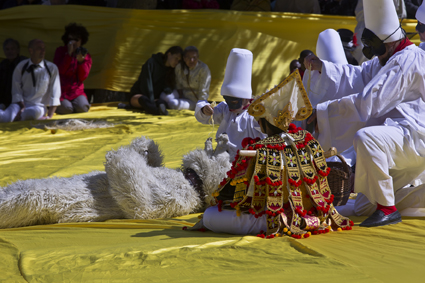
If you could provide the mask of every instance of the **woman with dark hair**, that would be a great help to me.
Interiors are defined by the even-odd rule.
[[[162,92],[169,94],[173,91],[175,83],[174,69],[181,59],[182,55],[182,48],[179,46],[173,46],[164,53],[153,54],[151,58],[148,59],[142,67],[142,69],[138,79],[134,84],[130,91],[131,96],[129,108],[136,108],[144,110],[146,113],[154,115],[167,115],[166,105],[165,101],[161,100],[160,96]],[[120,103],[119,108],[126,108],[128,107]]]
[[[57,47],[54,58],[54,62],[57,66],[59,70],[61,86],[61,105],[57,107],[56,113],[61,114],[69,114],[74,112],[79,113],[88,111],[90,107],[87,97],[84,91],[84,80],[88,77],[92,64],[92,59],[86,48],[82,46],[87,43],[89,34],[87,30],[84,26],[75,23],[71,23],[65,27],[65,34],[61,37],[65,46]]]
[[[199,100],[208,100],[211,77],[210,70],[206,64],[199,60],[199,50],[194,46],[187,46],[183,52],[183,61],[179,63],[175,69],[176,83],[176,89],[170,94],[161,93],[161,97],[167,104],[168,108],[180,110],[184,109],[195,110],[196,104]]]

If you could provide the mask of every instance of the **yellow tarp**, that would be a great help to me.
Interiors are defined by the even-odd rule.
[[[190,226],[199,220],[196,214],[178,218],[146,221],[138,220],[111,220],[101,223],[72,223],[35,226],[0,230],[0,282],[262,282],[266,281],[287,282],[403,282],[420,282],[423,278],[425,223],[424,219],[404,218],[402,224],[369,229],[357,227],[364,218],[352,218],[356,225],[352,231],[338,232],[297,240],[287,237],[268,240],[248,236],[182,231],[182,226]],[[59,130],[56,134],[29,126],[42,122],[21,122],[0,124],[0,186],[18,179],[38,178],[56,175],[65,176],[102,169],[106,151],[130,142],[133,137],[147,135],[157,141],[164,152],[167,166],[177,168],[183,154],[197,146],[202,147],[212,127],[197,123],[191,111],[170,111],[169,117],[155,117],[132,111],[118,110],[111,104],[107,106],[94,106],[89,113],[53,117],[57,119],[69,118],[102,119],[118,125],[113,128],[68,132]]]
[[[9,37],[15,38],[21,42],[23,55],[28,55],[26,47],[28,41],[34,38],[41,38],[47,43],[46,60],[52,60],[56,48],[62,44],[61,37],[64,32],[64,26],[71,22],[81,23],[86,26],[90,34],[87,47],[93,58],[92,70],[86,82],[86,88],[97,88],[128,92],[139,75],[142,64],[154,53],[161,52],[174,45],[186,46],[191,45],[197,46],[200,52],[200,59],[209,66],[212,76],[210,100],[222,100],[219,92],[223,78],[228,54],[233,47],[246,48],[252,51],[254,55],[252,88],[254,94],[260,94],[272,86],[279,83],[289,72],[289,62],[299,57],[300,50],[309,49],[314,51],[319,33],[328,28],[347,28],[353,31],[356,24],[355,17],[346,17],[296,14],[272,12],[240,12],[220,10],[135,10],[65,5],[67,6],[24,6],[0,11],[0,42]],[[416,21],[404,20],[403,27],[409,32],[415,32]],[[419,39],[417,35],[413,41],[419,45]]]
[[[402,224],[371,229],[359,228],[360,218],[353,218],[356,224],[353,231],[316,236],[303,240],[284,238],[264,240],[257,237],[182,231],[181,226],[189,226],[198,220],[196,214],[174,219],[144,221],[132,220],[112,220],[102,223],[73,223],[0,230],[0,282],[261,282],[266,281],[287,282],[422,282],[423,276],[425,223],[423,219],[404,218]],[[289,61],[297,57],[302,48],[314,50],[318,32],[328,28],[354,28],[355,18],[317,16],[275,13],[246,13],[223,11],[149,11],[70,6],[32,7],[27,6],[0,11],[0,42],[9,36],[18,39],[22,45],[22,54],[27,55],[26,42],[35,37],[44,39],[48,45],[47,59],[52,60],[55,48],[62,44],[60,40],[65,25],[70,22],[84,23],[91,34],[87,46],[93,57],[93,68],[85,87],[127,91],[138,75],[142,63],[153,53],[164,50],[171,45],[195,45],[199,47],[202,60],[208,64],[213,75],[211,99],[219,99],[219,90],[228,53],[232,47],[248,48],[254,52],[253,85],[254,93],[258,93],[280,81],[288,72]],[[104,156],[107,151],[129,143],[135,136],[146,135],[157,141],[163,150],[167,167],[179,167],[182,154],[201,146],[213,128],[197,123],[191,111],[171,112],[169,117],[155,117],[131,111],[118,110],[112,105],[93,107],[89,113],[54,117],[67,118],[101,119],[117,124],[114,128],[69,132],[59,130],[56,134],[30,127],[41,122],[20,122],[0,125],[0,187],[20,179],[63,176],[103,169]],[[415,23],[407,21],[406,30],[413,31]]]

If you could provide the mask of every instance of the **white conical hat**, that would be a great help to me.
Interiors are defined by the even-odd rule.
[[[282,130],[286,131],[293,120],[303,120],[309,117],[313,110],[307,94],[302,83],[298,69],[292,73],[286,79],[269,91],[258,97],[251,103],[248,109],[248,113],[256,119],[265,118],[268,122]]]
[[[364,12],[365,26],[370,30],[377,36],[386,43],[393,42],[402,39],[403,35],[393,0],[367,0],[363,2],[364,8]]]
[[[319,34],[316,47],[316,54],[320,59],[328,61],[333,63],[340,64],[348,64],[345,54],[342,42],[340,36],[336,30],[332,29],[327,29]]]
[[[251,81],[252,73],[253,55],[251,51],[245,49],[233,48],[230,53],[227,62],[223,84],[221,88],[221,96],[229,96],[239,98],[248,99],[252,99],[252,94]]]
[[[417,20],[424,24],[425,22],[425,2],[423,2],[419,7],[416,12],[416,15],[415,16]]]

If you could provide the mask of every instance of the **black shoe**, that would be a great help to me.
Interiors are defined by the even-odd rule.
[[[117,106],[118,109],[131,109],[131,105],[123,103],[119,103]]]
[[[360,224],[358,225],[361,227],[372,227],[383,226],[387,225],[394,224],[401,222],[402,220],[401,216],[398,210],[388,215],[385,215],[383,211],[379,210],[376,210],[373,214]]]
[[[160,103],[159,108],[160,115],[168,115],[168,112],[166,108],[165,104],[161,104]]]

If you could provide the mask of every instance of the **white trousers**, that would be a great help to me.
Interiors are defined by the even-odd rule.
[[[45,107],[37,106],[26,106],[24,110],[21,115],[21,117],[23,121],[28,120],[36,120],[44,116],[46,112],[46,111]],[[8,108],[5,110],[0,110],[0,122],[13,122],[13,121],[20,110],[20,106],[17,104],[10,104]]]
[[[177,90],[175,90],[170,94],[161,93],[160,98],[161,99],[165,101],[170,109],[181,110],[195,110],[196,104],[196,102],[189,99],[184,98],[180,98],[180,96]]]
[[[413,142],[408,140],[404,135],[402,129],[394,126],[375,126],[364,128],[358,131],[354,138],[354,148],[357,154],[355,181],[354,188],[355,192],[364,194],[372,205],[376,206],[377,203],[386,206],[391,206],[395,205],[395,190],[403,190],[405,186],[413,182],[425,169],[425,158],[420,156],[415,150]]]
[[[238,217],[235,210],[223,210],[219,213],[217,205],[209,208],[204,212],[203,219],[203,223],[205,227],[214,232],[219,233],[225,233],[243,235],[256,235],[263,231],[267,231],[266,215],[256,218],[251,214],[245,214],[243,213]]]

